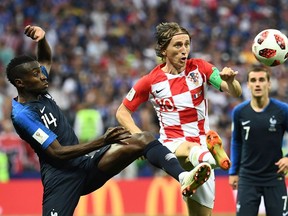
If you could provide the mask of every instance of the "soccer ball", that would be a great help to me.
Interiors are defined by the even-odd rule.
[[[261,31],[254,39],[252,47],[252,51],[257,60],[267,66],[276,66],[285,62],[288,56],[288,40],[286,36],[280,31],[275,29],[268,29]]]

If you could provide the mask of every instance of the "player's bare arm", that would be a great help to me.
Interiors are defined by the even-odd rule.
[[[126,142],[122,140],[124,140],[131,137],[131,133],[126,129],[123,127],[120,126],[116,127],[112,127],[108,128],[108,129],[103,136],[104,138],[104,143],[107,144],[119,143],[124,144],[129,144]]]
[[[220,76],[223,81],[222,80],[221,87],[222,91],[226,92],[232,96],[234,97],[238,97],[241,96],[242,92],[242,89],[240,84],[235,78],[238,73],[236,70],[236,72],[232,70],[232,69],[228,67],[224,67],[222,71],[220,72]]]
[[[29,37],[36,42],[38,42],[37,47],[37,59],[41,65],[45,66],[47,70],[48,74],[50,70],[52,62],[52,52],[50,47],[45,37],[46,32],[40,27],[36,26],[27,25],[24,29],[24,34],[28,37]]]
[[[59,143],[57,139],[53,141],[53,143],[47,148],[46,153],[51,157],[58,160],[67,160],[71,159],[87,154],[104,146],[107,145],[114,143],[123,144],[127,144],[127,142],[123,141],[121,141],[131,137],[131,134],[126,130],[122,127],[116,127],[114,128],[110,128],[106,131],[104,135],[93,141],[85,143],[82,143],[77,145],[63,146]]]
[[[127,109],[123,103],[119,106],[119,107],[116,113],[116,117],[120,125],[121,125],[131,132],[132,134],[136,133],[140,133],[142,132],[140,128],[136,125],[132,117],[132,113]]]

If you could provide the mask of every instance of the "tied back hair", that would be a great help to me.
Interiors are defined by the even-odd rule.
[[[158,26],[157,24],[155,36],[157,42],[156,43],[155,52],[156,50],[156,55],[162,59],[162,61],[164,57],[163,52],[167,47],[173,36],[181,34],[186,34],[188,35],[190,40],[191,40],[191,37],[188,31],[188,30],[183,27],[181,27],[178,23],[172,22],[168,22],[170,23],[160,23]]]
[[[35,59],[30,56],[25,55],[21,55],[21,56],[16,57],[12,59],[9,63],[6,68],[6,73],[8,81],[15,86],[15,79],[21,77],[22,71],[16,70],[12,70],[15,68],[20,65],[24,63],[35,61]]]

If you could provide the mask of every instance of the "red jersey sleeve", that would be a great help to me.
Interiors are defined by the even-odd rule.
[[[145,75],[139,80],[137,82],[131,89],[123,100],[123,103],[127,109],[133,112],[144,102],[148,101],[151,87],[149,79],[149,75]]]

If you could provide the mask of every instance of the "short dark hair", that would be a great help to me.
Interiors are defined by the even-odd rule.
[[[271,71],[270,71],[269,67],[262,65],[258,64],[256,65],[252,65],[248,71],[247,77],[247,81],[249,81],[249,74],[252,72],[265,72],[266,74],[267,80],[270,81],[270,75]]]
[[[160,24],[156,26],[156,31],[155,35],[156,39],[156,45],[155,49],[156,53],[157,56],[163,58],[164,57],[162,53],[167,47],[173,36],[174,36],[180,33],[186,34],[188,35],[190,40],[191,40],[191,37],[188,31],[188,30],[181,26],[177,23],[173,22],[169,22],[165,23],[160,23]]]
[[[8,81],[15,86],[15,79],[20,77],[21,75],[21,71],[13,70],[16,67],[21,64],[29,62],[36,61],[33,57],[25,55],[21,55],[14,58],[10,61],[6,68],[6,73]]]

